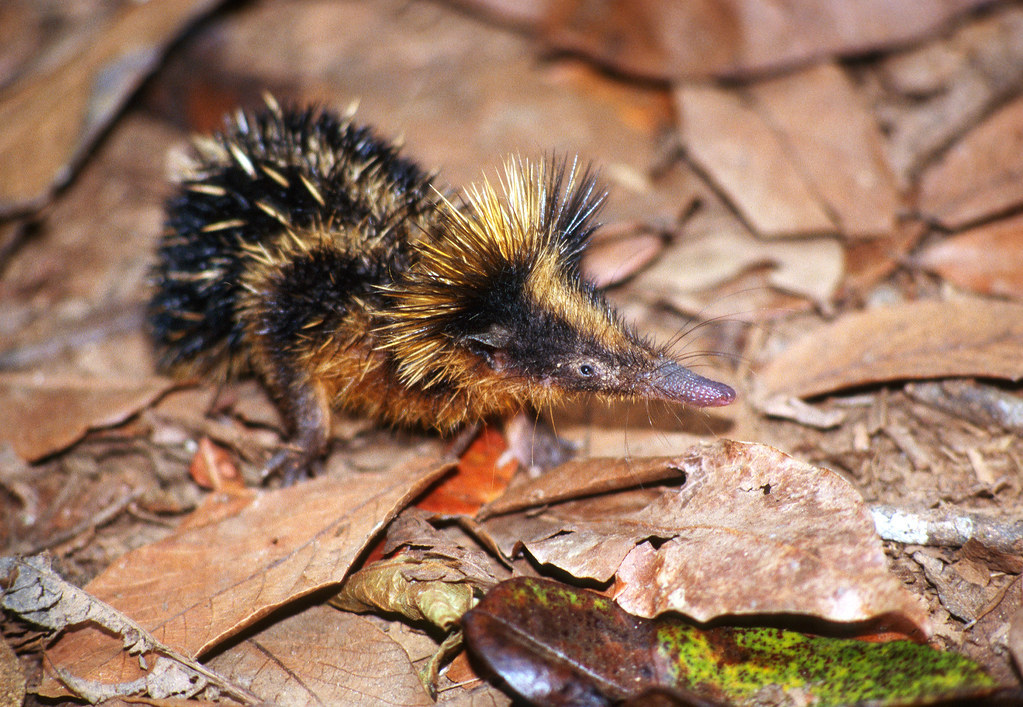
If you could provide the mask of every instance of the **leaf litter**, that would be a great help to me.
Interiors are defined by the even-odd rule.
[[[778,24],[756,14],[757,3],[616,4],[618,39],[609,45],[600,13],[582,17],[574,3],[537,3],[508,14],[493,3],[461,2],[470,13],[422,3],[337,3],[314,1],[238,8],[202,26],[173,52],[181,68],[158,77],[87,161],[79,178],[32,221],[5,222],[0,268],[0,341],[10,338],[28,375],[83,377],[145,381],[152,366],[139,343],[103,324],[85,345],[75,328],[90,323],[90,306],[113,311],[140,301],[164,185],[159,156],[185,136],[178,126],[217,126],[222,111],[269,86],[290,99],[337,105],[362,95],[359,117],[408,140],[410,151],[460,185],[507,152],[551,150],[585,155],[603,166],[614,193],[605,217],[619,241],[592,265],[629,318],[666,339],[688,327],[679,313],[702,314],[717,300],[731,320],[698,329],[687,350],[711,349],[740,362],[730,381],[785,396],[822,395],[790,419],[832,421],[813,430],[743,407],[680,419],[673,411],[581,408],[561,431],[583,442],[583,454],[620,448],[622,420],[640,423],[625,435],[624,461],[586,462],[511,486],[489,466],[451,485],[426,524],[442,534],[395,535],[386,553],[402,552],[390,576],[428,582],[443,576],[491,578],[570,567],[606,578],[606,589],[645,606],[714,605],[693,593],[733,576],[748,558],[714,567],[716,542],[691,562],[679,532],[734,533],[740,517],[753,526],[753,546],[810,557],[816,541],[798,541],[822,512],[779,526],[772,505],[815,478],[823,489],[850,491],[835,517],[860,520],[853,544],[836,548],[880,564],[862,583],[835,573],[830,543],[817,568],[827,578],[822,597],[846,581],[856,602],[908,617],[907,596],[923,597],[938,641],[974,656],[1003,683],[1018,681],[1006,666],[1012,604],[1019,601],[1018,568],[999,559],[983,534],[964,538],[989,554],[946,545],[925,550],[888,543],[887,565],[864,519],[866,498],[938,509],[935,524],[980,517],[1005,530],[998,513],[1018,507],[1020,448],[1010,430],[1018,374],[991,336],[1013,330],[1012,229],[1014,156],[990,146],[1013,144],[1011,112],[1018,89],[1018,9],[995,3],[989,13],[969,15],[973,2],[933,3],[906,21],[884,23],[892,7],[870,9],[871,21],[804,29],[809,16]],[[7,547],[26,547],[26,532],[61,527],[45,515],[64,497],[77,512],[88,508],[66,495],[84,480],[96,496],[133,477],[109,472],[125,466],[152,478],[142,494],[107,504],[96,524],[68,523],[53,546],[77,583],[106,582],[125,569],[121,587],[143,586],[158,600],[173,598],[194,579],[178,571],[139,585],[138,570],[115,557],[137,547],[138,558],[181,534],[206,532],[206,553],[239,550],[237,522],[254,497],[222,473],[235,468],[223,453],[240,453],[242,479],[278,440],[279,419],[240,398],[216,405],[182,391],[150,411],[147,397],[88,410],[80,423],[52,401],[40,460],[29,466],[0,454]],[[228,553],[202,579],[224,619],[207,637],[185,630],[186,647],[234,662],[222,673],[264,691],[282,701],[368,701],[383,694],[398,704],[428,699],[414,672],[438,667],[433,649],[405,655],[385,623],[367,616],[357,623],[296,600],[304,591],[252,598],[218,589],[217,578],[243,562]],[[675,459],[702,434],[769,442],[801,462],[761,445],[747,447],[750,490],[695,485],[672,470],[633,456],[659,446]],[[416,438],[370,430],[363,422],[340,422],[331,469],[389,469],[400,446],[415,450]],[[712,505],[702,487],[745,499],[744,512],[693,529],[672,499]],[[177,530],[166,529],[201,496],[186,473],[189,460],[223,492]],[[737,593],[756,618],[795,598],[792,577],[784,588]],[[616,70],[612,78],[578,57],[538,55],[540,41],[598,57]],[[949,316],[950,286],[997,294]],[[898,387],[921,377],[939,380],[924,402]],[[516,23],[518,34],[479,22],[472,12],[483,4],[500,20]],[[707,573],[694,583],[672,585],[680,560]],[[785,180],[757,179],[741,158],[759,160]],[[331,627],[359,636],[361,649],[347,654]],[[441,701],[469,694],[440,674]],[[477,699],[507,699],[491,687],[472,682]],[[663,84],[633,83],[630,72],[671,77]],[[692,80],[697,74],[732,77],[711,89]],[[628,517],[634,534],[595,524]],[[684,40],[699,25],[713,48]],[[49,192],[47,171],[23,184]],[[17,125],[61,118],[24,112]],[[932,226],[935,219],[953,229],[978,224],[961,236]],[[848,62],[839,56],[868,47],[877,52]],[[485,500],[492,503],[477,520],[464,516]],[[175,37],[177,25],[167,22],[157,44]],[[46,26],[25,34],[46,47]],[[676,591],[643,591],[658,580]],[[311,522],[330,527],[322,506]],[[726,614],[732,586],[718,592]],[[499,534],[503,522],[529,531]],[[735,142],[735,125],[755,138]],[[374,571],[375,551],[358,567]],[[195,62],[211,70],[196,82]],[[366,606],[385,607],[386,591]],[[635,252],[624,270],[612,262]],[[287,532],[277,544],[306,536]],[[458,550],[472,546],[491,559]]]

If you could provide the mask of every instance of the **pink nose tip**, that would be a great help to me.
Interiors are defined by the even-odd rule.
[[[664,397],[673,401],[685,403],[699,407],[718,407],[727,405],[734,401],[736,396],[734,389],[725,384],[705,378],[673,362],[668,362],[658,367],[651,382],[654,389]]]

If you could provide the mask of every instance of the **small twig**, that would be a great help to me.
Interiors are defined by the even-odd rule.
[[[38,556],[29,558],[0,557],[0,607],[30,623],[57,632],[75,625],[94,623],[121,637],[126,651],[132,656],[153,653],[166,658],[182,667],[186,675],[199,676],[208,684],[216,686],[224,693],[244,704],[256,704],[262,702],[259,697],[156,639],[142,626],[113,607],[64,580],[51,569],[45,558]],[[162,668],[159,674],[152,672],[141,681],[106,686],[69,675],[57,666],[53,666],[66,686],[73,691],[84,689],[80,696],[109,698],[111,690],[130,690],[134,693],[150,687],[170,666]]]
[[[950,508],[918,511],[877,504],[870,509],[878,532],[882,539],[909,544],[936,546],[961,546],[972,539],[987,547],[1009,553],[1023,553],[1023,520],[1004,520],[976,513],[965,512]]]

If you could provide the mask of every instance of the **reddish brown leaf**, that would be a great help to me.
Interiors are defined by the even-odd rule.
[[[975,376],[1017,380],[1023,377],[1023,305],[986,300],[957,300],[953,301],[921,301],[849,314],[812,332],[792,345],[760,370],[755,381],[763,398],[779,395],[806,397],[848,388],[894,380]]]
[[[952,146],[937,164],[922,176],[919,208],[924,214],[951,229],[956,229],[1023,204],[1023,99],[1017,99],[1004,107]]]
[[[962,11],[987,3],[982,0],[927,0],[911,3],[893,3],[882,0],[863,1],[850,4],[842,0],[796,0],[782,4],[759,0],[705,0],[681,3],[670,0],[620,0],[596,4],[582,0],[565,0],[555,3],[548,20],[546,39],[557,47],[584,52],[620,70],[663,79],[745,75],[782,67],[826,56],[852,54],[904,43],[933,33]]]
[[[497,463],[507,447],[499,431],[491,427],[485,427],[482,432],[473,442],[460,459],[455,473],[446,477],[425,496],[415,504],[419,509],[446,514],[473,514],[484,504],[499,496],[506,487],[517,467],[513,461],[498,467]]]
[[[159,378],[139,380],[101,379],[85,377],[56,377],[40,374],[0,373],[0,439],[10,443],[18,455],[31,462],[63,449],[79,440],[88,430],[120,424],[172,387],[170,380]]]
[[[1023,298],[1023,217],[1016,217],[984,225],[934,244],[920,252],[915,261],[923,268],[935,272],[956,285],[980,293]]]
[[[832,232],[835,226],[800,172],[796,170],[788,150],[768,124],[734,92],[705,86],[682,86],[676,93],[682,124],[683,136],[688,153],[731,199],[754,230],[761,235],[771,237]]]
[[[353,474],[343,479],[325,477],[277,491],[254,492],[247,506],[240,497],[213,496],[175,536],[124,555],[89,584],[85,589],[137,620],[159,640],[194,657],[293,600],[341,580],[363,547],[406,503],[446,469],[434,460],[426,460],[387,472]],[[119,641],[96,629],[84,628],[65,634],[48,653],[50,660],[78,677],[105,682],[121,682],[139,677],[139,661],[125,654]],[[226,502],[229,507],[225,513],[217,509]]]
[[[823,64],[783,77],[755,84],[750,91],[759,111],[782,137],[795,163],[837,222],[844,235],[855,237],[886,235],[894,229],[899,200],[894,177],[883,148],[883,139],[873,115],[846,74],[836,64]]]
[[[677,610],[703,621],[724,614],[761,613],[803,613],[838,621],[855,621],[886,614],[898,615],[927,632],[926,613],[887,570],[884,554],[871,518],[855,489],[838,475],[797,461],[768,446],[724,441],[694,447],[682,456],[647,461],[650,470],[658,463],[668,472],[685,475],[682,487],[651,488],[561,503],[541,513],[514,514],[488,520],[486,524],[507,552],[520,542],[538,563],[552,565],[575,576],[603,582],[617,574],[617,599],[624,609],[644,617]],[[628,464],[618,465],[625,479],[633,478]]]

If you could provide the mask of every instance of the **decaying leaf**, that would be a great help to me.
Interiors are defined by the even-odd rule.
[[[211,496],[176,535],[124,555],[89,584],[85,589],[132,617],[165,644],[194,657],[293,600],[341,580],[366,543],[409,501],[448,467],[428,459],[383,473],[361,473],[339,480],[326,477],[284,489],[253,493],[248,498]],[[123,654],[119,644],[102,631],[86,627],[65,634],[47,654],[52,664],[88,681],[123,682],[139,677],[139,664]],[[45,694],[59,694],[52,685],[44,685]]]
[[[756,382],[763,400],[778,395],[807,397],[854,387],[896,380],[971,376],[1018,380],[1023,377],[1023,305],[989,300],[962,299],[949,301],[921,301],[852,313],[811,332],[765,365],[756,376]]]
[[[981,697],[991,693],[996,683],[977,665],[965,657],[906,641],[879,643],[805,635],[783,629],[721,626],[702,630],[673,615],[652,620],[631,616],[602,595],[543,579],[517,578],[498,585],[464,619],[466,642],[476,657],[523,698],[542,705],[610,705],[660,689],[684,704],[756,705],[802,703],[820,705],[874,704],[883,705],[926,703],[943,699]]]
[[[683,486],[644,489],[561,503],[539,513],[522,513],[493,518],[485,524],[509,553],[519,542],[538,563],[551,565],[578,577],[605,582],[616,576],[616,599],[624,609],[648,617],[675,610],[704,621],[725,614],[788,613],[809,614],[835,621],[859,621],[882,615],[899,616],[926,634],[929,629],[924,609],[887,570],[885,556],[869,513],[853,487],[837,474],[798,461],[768,446],[726,440],[693,447],[683,455],[658,461],[675,476],[684,478]],[[633,479],[627,463],[618,467],[627,480]]]

